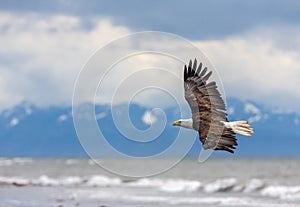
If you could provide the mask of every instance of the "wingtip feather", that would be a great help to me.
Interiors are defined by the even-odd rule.
[[[196,71],[197,67],[197,59],[195,57],[193,67],[193,71]]]

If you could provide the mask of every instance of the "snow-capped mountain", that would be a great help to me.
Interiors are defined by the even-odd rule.
[[[81,157],[86,155],[77,138],[73,123],[72,111],[72,107],[59,107],[39,108],[27,102],[23,102],[15,107],[2,111],[0,115],[0,156],[42,156],[46,157],[75,156]],[[236,154],[247,156],[260,156],[267,155],[278,156],[285,155],[287,156],[300,155],[299,145],[300,143],[300,117],[295,113],[285,113],[278,111],[273,111],[260,104],[249,101],[243,101],[233,98],[228,98],[227,103],[228,114],[230,120],[238,120],[247,119],[253,126],[255,133],[253,137],[246,137],[238,136],[239,144]],[[158,138],[150,143],[134,143],[124,137],[118,130],[114,123],[110,107],[103,105],[98,105],[94,108],[96,112],[95,116],[104,135],[111,138],[108,140],[113,147],[126,154],[140,156],[150,155],[161,151],[167,148],[174,140],[178,132],[178,128],[170,126],[172,122],[180,118],[179,108],[169,108],[164,111],[166,115],[167,119],[166,127]],[[151,124],[162,120],[158,113],[148,108],[132,104],[129,109],[131,121],[137,129],[144,130],[148,128]],[[201,146],[200,142],[196,142],[190,152],[188,156],[197,156]],[[125,106],[118,106],[116,110],[121,110]],[[227,154],[219,151],[216,155],[222,155]],[[124,127],[126,127],[126,121],[124,121]],[[118,119],[123,119],[122,115]]]

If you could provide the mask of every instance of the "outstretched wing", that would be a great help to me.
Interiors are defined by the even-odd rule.
[[[192,111],[193,128],[199,132],[201,142],[202,142],[204,149],[225,150],[233,153],[233,150],[237,144],[235,133],[231,129],[225,128],[223,122],[229,121],[227,119],[226,108],[221,96],[217,88],[216,82],[213,81],[208,83],[207,82],[213,71],[207,72],[207,67],[202,69],[202,62],[198,66],[196,58],[193,64],[190,59],[189,65],[184,67],[184,78],[185,98],[190,106]]]

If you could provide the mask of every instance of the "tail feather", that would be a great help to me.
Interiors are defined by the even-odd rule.
[[[228,128],[232,129],[236,134],[244,135],[245,136],[249,136],[253,135],[254,131],[252,127],[251,129],[251,125],[248,123],[249,122],[244,120],[242,121],[225,122],[224,123],[225,127]]]

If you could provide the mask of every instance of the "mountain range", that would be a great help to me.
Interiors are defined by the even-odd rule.
[[[5,110],[0,113],[0,156],[9,157],[15,156],[22,157],[87,157],[77,137],[73,123],[72,110],[72,106],[55,106],[44,108],[40,108],[28,102],[23,102],[13,107]],[[238,156],[299,156],[300,152],[299,148],[300,144],[300,117],[297,113],[276,111],[269,109],[263,105],[252,101],[244,101],[234,98],[227,98],[227,111],[230,120],[240,120],[247,119],[252,125],[256,133],[251,137],[238,136],[239,145],[235,153]],[[179,108],[174,107],[166,108],[164,111],[167,118],[166,126],[158,138],[150,142],[145,142],[137,143],[124,137],[119,131],[115,125],[110,106],[104,105],[96,105],[95,108],[96,115],[95,116],[103,134],[108,138],[108,142],[116,149],[129,155],[136,156],[146,156],[157,153],[167,148],[174,140],[180,128],[171,126],[172,122],[180,118]],[[145,130],[154,122],[159,121],[161,118],[151,111],[152,109],[132,103],[129,107],[129,114],[133,125],[140,130]],[[196,141],[187,156],[197,156],[201,147],[201,143]],[[215,152],[213,156],[232,156],[225,152]],[[120,105],[115,108],[123,108],[126,106]],[[122,123],[122,115],[119,121]]]

